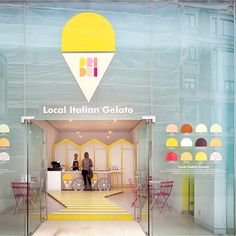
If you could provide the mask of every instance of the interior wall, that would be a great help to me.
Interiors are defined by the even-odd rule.
[[[52,145],[58,141],[59,137],[59,132],[47,122],[45,121],[35,121],[34,123],[38,125],[38,126],[44,130],[46,138],[45,143],[46,141],[46,156],[47,166],[51,166],[52,154]]]
[[[107,138],[108,133],[106,132],[85,132],[81,133],[82,137],[77,133],[75,132],[60,132],[58,137],[58,141],[61,140],[65,138],[67,138],[74,142],[78,144],[83,144],[92,139],[95,138],[104,143],[108,145],[122,138],[126,139],[128,141],[133,142],[130,132],[112,132],[112,134],[108,135],[111,137]]]

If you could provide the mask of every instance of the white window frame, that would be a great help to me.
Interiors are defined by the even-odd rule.
[[[183,77],[182,84],[182,88],[183,90],[196,91],[198,90],[198,80],[197,76],[193,75],[189,75],[188,77],[188,75],[184,75]],[[195,87],[193,88],[192,89],[190,85],[190,87],[185,87],[186,79],[192,79],[196,82],[194,83]],[[188,82],[188,84],[191,84],[191,82]]]

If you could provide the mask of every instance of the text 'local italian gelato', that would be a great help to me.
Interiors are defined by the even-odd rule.
[[[46,114],[89,114],[97,114],[101,113],[108,114],[131,114],[135,111],[132,108],[124,106],[124,107],[115,106],[115,107],[106,106],[100,107],[93,107],[83,106],[79,107],[75,106],[69,106],[51,107],[43,106],[43,113]]]

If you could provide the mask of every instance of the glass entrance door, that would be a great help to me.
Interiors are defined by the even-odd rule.
[[[39,127],[35,124],[27,124],[27,164],[28,190],[27,213],[27,230],[28,236],[35,231],[46,217],[46,186],[45,181],[46,177],[45,172],[45,162],[44,131]]]
[[[138,129],[137,138],[137,173],[136,177],[137,195],[137,203],[135,206],[135,213],[136,219],[140,224],[143,229],[147,235],[150,235],[149,218],[150,212],[149,214],[150,204],[149,199],[150,199],[149,195],[150,165],[152,145],[152,137],[151,139],[152,133],[152,123],[148,122],[142,121]]]

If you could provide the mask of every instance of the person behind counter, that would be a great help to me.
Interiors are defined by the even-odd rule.
[[[72,167],[73,171],[79,170],[79,165],[78,158],[78,154],[74,154],[73,166]]]
[[[92,188],[91,179],[88,174],[90,169],[93,167],[93,163],[91,159],[89,158],[89,154],[90,153],[86,152],[84,154],[84,159],[82,161],[82,173],[84,181],[85,187],[85,191],[90,190],[92,191]],[[88,181],[88,185],[87,183]]]

